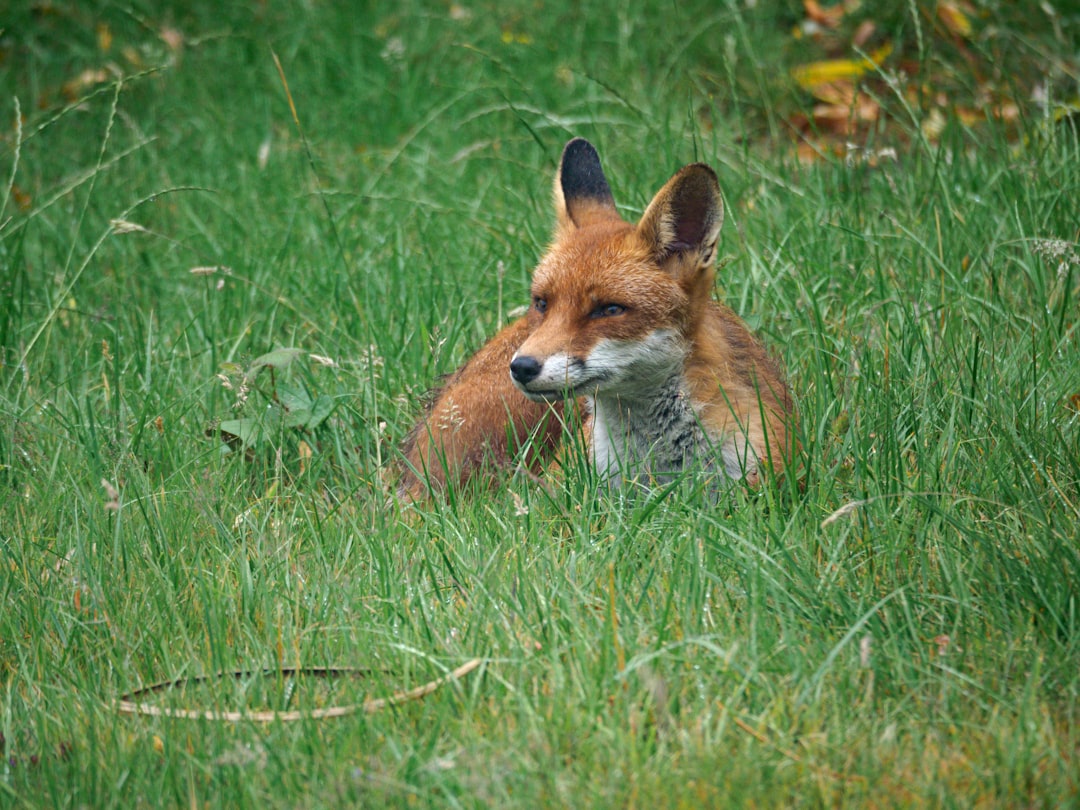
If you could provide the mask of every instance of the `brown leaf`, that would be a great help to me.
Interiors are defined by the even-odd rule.
[[[957,107],[955,110],[957,117],[965,126],[972,126],[986,119],[981,111],[965,107]]]
[[[144,64],[142,56],[137,49],[131,46],[124,46],[121,51],[124,58],[131,66],[137,69],[141,69]]]
[[[88,69],[84,70],[77,76],[62,85],[61,91],[65,97],[70,101],[76,100],[82,91],[97,84],[103,83],[108,81],[110,77],[108,72],[103,69]]]
[[[879,104],[869,97],[860,93],[852,100],[844,103],[818,104],[812,108],[813,122],[819,130],[847,136],[853,134],[860,124],[871,123],[877,120],[880,112]]]
[[[829,149],[824,145],[808,140],[801,140],[797,145],[796,154],[800,163],[804,165],[811,165],[819,162],[827,156]]]
[[[846,14],[857,9],[860,4],[859,0],[848,0],[823,8],[817,0],[804,0],[803,4],[805,12],[808,18],[819,25],[828,28],[837,28]]]
[[[1018,105],[1012,101],[1004,100],[992,108],[992,115],[997,119],[1006,123],[1014,123],[1020,118],[1020,113]]]
[[[837,135],[850,135],[854,130],[848,108],[840,105],[820,104],[813,107],[813,119],[817,129]]]
[[[794,132],[802,133],[809,130],[810,119],[806,114],[800,111],[795,111],[787,119],[789,124]],[[518,317],[516,316],[510,316],[508,313],[508,317]],[[523,311],[521,314],[525,314]]]
[[[871,20],[864,20],[856,29],[852,38],[852,44],[857,48],[862,49],[873,36],[876,31],[876,24]]]
[[[842,7],[838,6],[834,6],[827,9],[823,9],[816,0],[804,0],[804,9],[807,17],[814,22],[826,27],[834,28],[838,25],[843,13]],[[835,12],[839,11],[839,15]]]
[[[105,496],[107,499],[104,509],[112,511],[119,511],[120,507],[119,499],[120,495],[116,487],[104,477],[101,481],[101,485],[104,491]]]
[[[972,32],[972,25],[966,13],[960,8],[961,4],[950,0],[942,0],[938,3],[936,11],[938,18],[950,33],[961,38],[969,38]]]
[[[854,82],[849,79],[840,79],[815,85],[810,90],[815,97],[826,104],[849,106],[854,102],[856,94]]]
[[[20,211],[25,212],[31,210],[33,202],[32,196],[17,185],[13,184],[11,187],[11,195]]]
[[[179,53],[183,46],[184,42],[184,36],[182,32],[175,28],[168,26],[164,26],[159,33],[159,37],[174,54]]]
[[[102,22],[97,25],[96,29],[97,39],[99,50],[103,53],[108,53],[111,48],[113,39],[111,30],[107,23]]]

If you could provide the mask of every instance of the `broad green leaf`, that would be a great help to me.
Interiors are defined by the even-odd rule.
[[[335,402],[330,396],[321,394],[316,397],[311,409],[311,415],[306,427],[313,430],[323,423],[330,415],[333,411],[335,407]]]
[[[251,377],[260,369],[267,366],[276,368],[280,370],[286,368],[290,365],[298,358],[306,354],[303,349],[295,348],[282,348],[267,353],[257,358],[252,363],[248,373]]]
[[[219,431],[223,434],[240,440],[245,448],[252,446],[258,442],[262,435],[263,429],[260,423],[252,418],[241,418],[243,419],[222,421],[219,425]]]
[[[301,386],[282,381],[278,383],[276,390],[278,400],[285,409],[290,413],[302,410],[310,410],[313,404],[311,397],[305,389]]]

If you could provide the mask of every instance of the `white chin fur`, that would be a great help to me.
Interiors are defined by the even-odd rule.
[[[666,380],[685,358],[685,347],[677,332],[667,329],[652,332],[638,340],[600,339],[582,362],[563,352],[554,354],[545,359],[539,375],[525,384],[513,382],[529,398],[537,400],[560,399],[569,394],[619,393],[630,396],[647,395],[652,387]]]
[[[618,394],[630,397],[649,396],[654,388],[670,378],[685,360],[686,349],[677,332],[669,329],[653,331],[640,340],[624,340],[604,339],[598,342],[590,353],[585,364],[590,376],[598,381],[597,388],[600,394]]]

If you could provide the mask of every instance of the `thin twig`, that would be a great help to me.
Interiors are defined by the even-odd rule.
[[[306,719],[325,719],[345,716],[360,712],[371,714],[392,706],[425,697],[447,683],[457,680],[479,667],[483,660],[478,658],[469,661],[443,676],[413,689],[397,692],[388,697],[371,699],[355,704],[303,711],[220,711],[164,707],[123,698],[115,703],[118,713],[184,719],[203,719],[234,723],[249,721],[253,722],[296,721]],[[188,680],[182,680],[158,684],[139,690],[133,696],[155,692],[184,685]],[[225,673],[233,677],[239,673]]]

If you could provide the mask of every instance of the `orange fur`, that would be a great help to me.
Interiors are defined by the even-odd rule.
[[[528,332],[527,319],[521,318],[504,328],[448,379],[438,392],[423,418],[412,430],[405,443],[406,464],[399,487],[413,501],[423,497],[428,483],[440,490],[447,486],[447,475],[458,486],[486,465],[495,468],[504,468],[526,442],[533,430],[539,429],[525,461],[531,470],[538,471],[556,446],[561,435],[561,403],[549,405],[528,400],[514,387],[508,371],[510,359]]]
[[[781,471],[794,450],[794,408],[780,369],[733,311],[711,300],[718,235],[724,214],[715,174],[702,163],[684,167],[657,194],[636,226],[624,221],[617,212],[594,149],[579,138],[567,144],[555,184],[556,234],[534,274],[529,315],[502,330],[447,382],[406,442],[402,493],[413,499],[424,496],[427,482],[437,488],[466,481],[490,461],[503,467],[532,433],[526,464],[537,470],[548,461],[563,431],[560,407],[564,397],[573,396],[590,414],[585,430],[596,463],[615,480],[672,473],[694,460],[756,485],[763,464]]]

